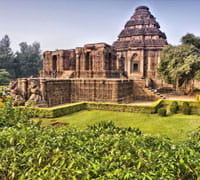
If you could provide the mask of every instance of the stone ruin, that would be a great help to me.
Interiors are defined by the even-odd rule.
[[[161,86],[161,82],[157,76],[157,66],[159,62],[162,49],[167,43],[165,34],[159,30],[160,26],[156,21],[153,15],[149,12],[149,7],[141,6],[136,9],[134,14],[126,24],[125,27],[120,34],[117,41],[111,46],[105,43],[87,44],[83,47],[79,47],[75,49],[51,51],[47,51],[43,53],[43,69],[40,73],[40,78],[20,78],[11,89],[14,101],[14,105],[18,105],[18,99],[21,104],[35,104],[41,107],[49,107],[62,104],[83,101],[108,102],[115,103],[130,103],[136,100],[155,100],[159,98],[156,95],[144,87],[149,86],[149,85],[159,87]]]

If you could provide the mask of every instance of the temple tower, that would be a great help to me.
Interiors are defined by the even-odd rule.
[[[153,15],[150,12],[148,7],[144,6],[141,6],[136,9],[134,14],[131,18],[126,24],[124,28],[118,36],[118,40],[113,43],[114,48],[117,50],[117,55],[118,61],[124,58],[124,67],[125,71],[130,79],[150,79],[154,80],[157,79],[157,67],[160,60],[160,54],[163,48],[167,43],[165,33],[160,31],[160,26]]]

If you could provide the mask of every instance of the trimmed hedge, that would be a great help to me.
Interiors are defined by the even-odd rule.
[[[157,110],[159,111],[158,112],[159,116],[163,117],[167,116],[167,112],[165,108],[161,108]]]
[[[200,95],[197,95],[196,97],[197,101],[200,101]]]
[[[103,103],[89,103],[91,102],[87,103],[87,107],[88,109],[103,110],[112,111],[123,112],[127,112],[144,113],[154,113],[155,111],[154,107],[153,106],[143,105],[133,105],[119,104]]]
[[[170,108],[170,113],[175,114],[178,112],[179,108],[177,101],[173,101],[170,105],[169,110]]]
[[[76,112],[83,110],[98,110],[115,111],[120,112],[141,113],[149,113],[147,114],[158,113],[159,108],[165,108],[170,105],[173,101],[174,100],[164,100],[160,99],[152,104],[153,105],[141,105],[121,104],[108,103],[88,102],[81,102],[72,104],[57,106],[58,107],[47,108],[29,107],[30,110],[33,116],[49,118],[59,117],[62,116]],[[191,108],[191,114],[196,114],[200,115],[200,102],[196,101],[187,101],[189,104]],[[177,101],[179,107],[182,107],[182,106],[185,101]],[[178,112],[178,113],[181,112],[181,108]],[[26,108],[24,107],[19,107],[22,108]]]
[[[186,115],[190,115],[191,113],[191,108],[188,102],[184,102],[181,109],[182,109],[182,113]]]
[[[82,102],[80,103],[76,103],[67,105],[57,106],[59,107],[47,108],[30,107],[28,107],[28,108],[32,114],[33,117],[50,118],[53,118],[62,116],[76,112],[78,112],[78,111],[86,109],[86,103]],[[19,107],[23,109],[27,107]]]
[[[0,100],[0,108],[3,107],[4,103]]]
[[[188,101],[176,100],[178,104],[179,108],[180,107],[178,111],[176,112],[178,113],[182,113],[182,107],[184,102],[188,103],[191,109],[191,114],[193,114],[200,115],[200,101]],[[170,106],[170,104],[175,100],[163,100],[163,103],[164,107]]]
[[[159,100],[157,101],[151,105],[141,105],[121,104],[104,103],[90,102],[83,102],[65,105],[49,108],[48,108],[28,107],[33,117],[50,118],[58,117],[62,116],[76,112],[83,110],[103,110],[112,111],[123,112],[142,113],[156,113],[157,111],[161,106],[163,102],[163,100]],[[26,107],[19,107],[23,109]]]
[[[106,103],[88,102],[87,101],[86,105],[88,109],[101,110],[113,111],[122,112],[142,113],[156,113],[158,108],[160,108],[161,105],[163,100],[159,100],[157,101],[151,105],[140,105],[122,104]]]

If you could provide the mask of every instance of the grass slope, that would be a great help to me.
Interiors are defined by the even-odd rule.
[[[156,114],[149,114],[129,113],[119,112],[103,111],[93,110],[89,111],[85,110],[65,116],[57,118],[47,119],[43,119],[43,126],[49,125],[56,122],[60,122],[69,123],[69,126],[78,128],[82,129],[88,126],[99,122],[104,120],[113,121],[116,126],[121,127],[135,127],[141,129],[145,134],[149,134],[155,136],[168,137],[177,142],[181,141],[186,139],[189,132],[195,129],[200,126],[200,116],[196,115],[185,115],[179,114],[173,115],[166,117],[160,117]]]

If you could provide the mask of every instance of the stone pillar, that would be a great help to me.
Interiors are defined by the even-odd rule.
[[[76,49],[75,51],[76,65],[75,69],[76,73],[76,77],[80,77],[80,58],[79,49]]]
[[[141,58],[140,71],[143,78],[144,76],[144,69],[145,57],[144,50],[145,49],[141,50]]]
[[[22,80],[21,78],[21,87],[20,87],[22,91],[22,94],[25,99],[27,99],[27,95],[28,83],[27,79],[23,78]]]
[[[40,82],[40,88],[42,97],[45,102],[47,100],[46,87],[46,80],[45,79],[41,79]]]

